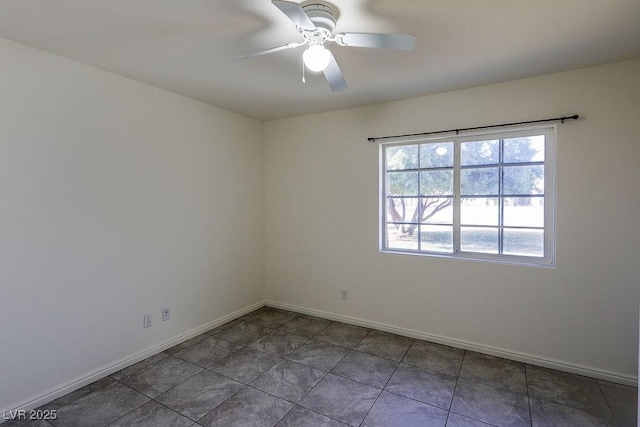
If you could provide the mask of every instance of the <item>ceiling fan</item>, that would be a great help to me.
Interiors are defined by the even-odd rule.
[[[416,41],[415,36],[411,34],[391,33],[339,33],[332,36],[336,26],[338,11],[336,7],[325,1],[312,0],[302,5],[294,2],[281,0],[272,0],[272,3],[294,23],[304,40],[300,42],[290,43],[244,56],[240,58],[256,57],[302,46],[308,45],[303,55],[303,63],[309,70],[317,72],[322,71],[332,91],[337,92],[346,89],[347,85],[342,73],[332,53],[324,46],[326,42],[334,42],[341,46],[375,48],[386,48],[410,51],[414,49]]]

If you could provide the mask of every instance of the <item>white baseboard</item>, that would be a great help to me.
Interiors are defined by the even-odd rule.
[[[134,364],[194,337],[217,327],[257,309],[265,305],[264,300],[251,305],[174,337],[170,338],[136,353],[117,360],[110,364],[104,366],[73,379],[63,384],[54,387],[37,395],[30,397],[19,402],[4,410],[4,414],[21,410],[28,411],[39,407],[69,393],[74,391]],[[5,421],[0,419],[0,425]]]
[[[453,347],[478,352],[533,365],[557,370],[630,386],[638,387],[638,377],[598,369],[568,362],[545,358],[539,356],[517,352],[505,349],[488,346],[476,343],[458,340],[385,324],[308,308],[278,302],[266,299],[266,306],[278,308],[295,312],[373,329]]]

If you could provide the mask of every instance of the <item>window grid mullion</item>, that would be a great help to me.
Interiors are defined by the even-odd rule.
[[[460,242],[461,233],[460,228],[460,223],[461,219],[460,215],[461,203],[460,176],[461,152],[461,143],[459,139],[455,139],[454,142],[454,157],[453,180],[453,253],[460,253],[461,249]]]
[[[382,157],[382,166],[385,171],[384,177],[382,181],[382,192],[385,197],[382,212],[383,217],[382,220],[381,231],[383,238],[380,244],[384,246],[384,248],[388,248],[389,246],[388,220],[389,216],[389,195],[388,186],[389,174],[386,172],[388,167],[387,162],[387,147],[382,146],[379,152]]]
[[[498,216],[499,214],[498,223],[499,227],[498,232],[498,253],[503,255],[504,221],[504,166],[503,168],[504,160],[504,139],[499,139],[499,171],[498,175],[499,183],[499,194],[498,198],[499,202]]]
[[[417,196],[418,196],[417,200],[418,204],[417,208],[418,210],[418,216],[417,221],[418,225],[417,230],[417,236],[418,250],[420,251],[422,250],[421,241],[421,221],[422,217],[421,188],[421,176],[422,172],[421,151],[423,144],[418,144],[418,164],[419,168],[418,175],[418,192]]]

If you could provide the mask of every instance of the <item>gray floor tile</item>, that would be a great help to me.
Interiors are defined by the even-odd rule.
[[[255,388],[294,403],[299,402],[326,374],[325,372],[303,365],[298,364],[287,360],[283,360],[255,380],[250,385]]]
[[[369,331],[369,329],[337,322],[333,323],[313,337],[314,340],[349,348],[353,348],[366,336]]]
[[[276,427],[345,427],[347,425],[320,414],[299,406],[296,406],[278,423]]]
[[[347,348],[311,340],[306,343],[293,352],[289,354],[286,358],[293,361],[318,369],[328,372],[350,352]]]
[[[464,358],[460,372],[460,378],[501,388],[514,392],[523,394],[527,394],[527,384],[524,364],[522,363],[479,353],[468,351],[464,354]]]
[[[450,407],[456,384],[456,378],[442,374],[428,371],[419,368],[404,364],[400,364],[386,386],[384,390],[397,394],[448,410]]]
[[[567,406],[585,410],[595,415],[601,416],[605,418],[611,416],[611,412],[599,387],[596,381],[593,379],[549,369],[527,365],[527,377],[529,393],[530,397],[543,400],[555,402]]]
[[[211,366],[241,348],[243,346],[215,337],[208,336],[204,340],[181,351],[177,352],[174,356],[180,358],[189,362],[205,368]]]
[[[172,388],[196,374],[202,370],[202,368],[172,356],[170,356],[162,360],[135,373],[125,378],[122,382],[132,388],[152,398],[156,397]]]
[[[446,427],[491,427],[492,425],[474,419],[450,412],[447,421]]]
[[[177,413],[154,401],[151,401],[142,406],[111,424],[107,427],[188,427],[192,425],[193,421]]]
[[[618,427],[637,427],[638,425],[636,419],[617,419]]]
[[[83,427],[104,426],[120,418],[135,409],[148,402],[149,398],[119,383],[114,383],[85,396],[57,410],[57,418],[50,422],[56,426],[65,427]]]
[[[116,382],[111,376],[101,379],[63,396],[38,408],[40,410],[54,410],[60,408],[102,388],[103,388]]]
[[[198,420],[241,389],[244,385],[213,372],[204,370],[170,390],[156,398],[157,401],[193,420]]]
[[[296,314],[290,312],[280,311],[270,310],[272,311],[266,311],[255,316],[247,320],[246,323],[272,330],[276,329],[297,316]]]
[[[416,340],[406,354],[402,362],[411,365],[434,372],[442,373],[453,376],[458,376],[464,355],[464,350],[420,340]]]
[[[298,336],[289,334],[279,331],[273,331],[250,345],[250,348],[268,353],[282,358],[292,352],[305,343],[308,339]]]
[[[248,348],[244,348],[230,355],[213,365],[208,369],[245,384],[249,383],[278,363],[281,359],[272,355]]]
[[[217,337],[233,342],[240,345],[247,345],[262,337],[270,331],[270,330],[264,327],[250,324],[246,322],[242,322],[217,334]]]
[[[583,410],[532,398],[531,401],[531,410],[532,426],[536,427],[557,426],[573,426],[588,427],[617,426],[613,417],[604,417],[593,414]]]
[[[389,393],[383,391],[373,406],[362,424],[363,427],[403,427],[440,426],[444,427],[447,420],[448,411],[407,398]]]
[[[202,334],[197,336],[183,342],[166,350],[165,349],[165,353],[172,355],[176,354],[176,353],[202,341],[209,336],[205,334]]]
[[[376,331],[372,330],[367,334],[355,348],[356,350],[376,356],[400,362],[403,358],[413,343],[413,339],[408,338],[384,332]]]
[[[213,329],[206,332],[205,334],[212,336],[216,336],[223,331],[224,331],[243,322],[249,318],[251,317],[246,316],[243,316],[228,322]]]
[[[604,380],[599,379],[595,379],[595,380],[598,384],[602,386],[602,385],[610,387],[619,388],[624,390],[637,392],[639,388],[612,382]]]
[[[25,425],[25,427],[53,427],[53,424],[50,424],[48,421],[44,420],[32,420]]]
[[[638,389],[630,387],[621,386],[613,384],[600,383],[600,388],[616,420],[622,425],[637,425],[637,411]]]
[[[176,426],[309,426],[442,425],[448,407],[447,427],[483,427],[499,425],[558,426],[636,426],[637,388],[528,365],[524,366],[515,362],[435,344],[271,308],[263,307],[117,372],[38,408],[58,411],[56,420],[11,420],[4,423],[7,427]]]
[[[169,357],[167,353],[162,352],[145,359],[128,367],[121,370],[111,375],[112,378],[119,381],[128,376],[167,357]]]
[[[3,423],[1,425],[4,427],[22,427],[29,422],[27,418],[23,418],[22,414],[16,414],[11,412],[9,413],[4,413],[2,419],[0,419]],[[14,410],[9,410],[12,411]]]
[[[527,395],[511,392],[504,389],[459,379],[454,396],[451,411],[490,424],[504,426],[530,426],[529,404]]]
[[[50,423],[46,420],[41,419],[35,420],[31,420],[29,415],[27,414],[24,419],[12,417],[13,416],[5,413],[4,418],[0,418],[0,421],[3,421],[2,427],[54,427],[54,425]]]
[[[330,374],[328,374],[300,403],[300,405],[319,413],[352,426],[356,426],[360,424],[376,400],[380,392],[378,389]]]
[[[292,409],[294,405],[284,400],[254,389],[250,387],[245,388],[217,407],[207,415],[197,422],[204,427],[272,427]]]
[[[352,351],[339,363],[332,369],[331,373],[341,376],[381,389],[385,386],[398,366],[397,362],[357,351]]]
[[[248,317],[248,318],[257,316],[259,314],[266,312],[272,311],[276,311],[278,310],[273,308],[265,305],[253,311],[246,314],[245,316]]]
[[[279,330],[288,333],[308,338],[312,337],[324,329],[332,323],[330,320],[323,319],[305,316],[299,316],[284,324],[277,329]]]

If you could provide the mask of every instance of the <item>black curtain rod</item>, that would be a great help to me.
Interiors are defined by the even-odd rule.
[[[459,132],[466,131],[486,129],[519,125],[532,124],[548,122],[555,122],[559,121],[563,123],[567,120],[576,120],[580,117],[577,114],[572,116],[559,117],[547,119],[519,122],[501,124],[455,129],[418,133],[401,135],[377,137],[369,137],[367,141],[372,142],[380,140],[402,138],[408,137],[432,135],[436,134],[453,133],[459,134]]]

